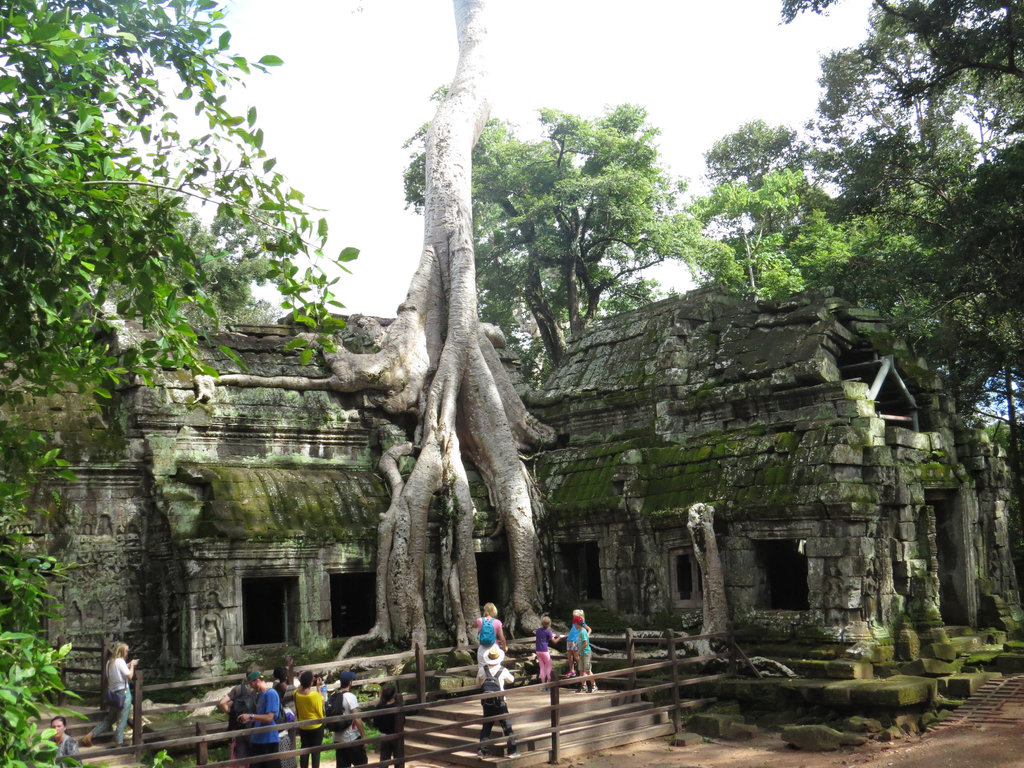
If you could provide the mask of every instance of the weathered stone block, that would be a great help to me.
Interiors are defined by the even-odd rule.
[[[919,658],[901,667],[900,671],[902,675],[933,677],[939,677],[957,673],[960,670],[955,666],[947,662],[932,658]]]
[[[900,631],[896,641],[896,658],[906,661],[911,661],[919,657],[920,653],[920,640],[916,632],[911,627],[903,627]]]
[[[954,661],[957,657],[957,648],[951,643],[929,643],[921,646],[920,655],[925,658],[932,659],[937,659],[941,661],[950,662]]]
[[[723,738],[730,726],[743,722],[742,716],[729,714],[700,713],[693,716],[688,723],[688,727],[695,732],[711,738]]]
[[[1015,674],[1024,672],[1024,654],[1018,653],[1004,653],[997,657],[995,661],[995,670],[1003,674]]]
[[[884,709],[891,709],[929,703],[935,698],[938,684],[935,680],[916,676],[898,675],[882,680],[860,681],[851,689],[851,700],[853,704]]]
[[[990,680],[1000,677],[999,673],[978,672],[980,673],[959,673],[938,679],[938,692],[945,697],[963,699],[969,698],[983,685]]]
[[[829,662],[826,666],[826,673],[829,678],[834,679],[854,680],[869,679],[873,677],[873,668],[871,662],[848,659],[839,659]]]
[[[704,737],[699,734],[691,732],[681,732],[672,736],[669,741],[670,745],[674,747],[691,747],[703,743]]]

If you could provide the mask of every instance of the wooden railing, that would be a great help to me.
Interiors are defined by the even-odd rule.
[[[431,709],[456,703],[476,701],[494,694],[476,693],[480,686],[468,685],[457,691],[428,690],[428,679],[460,673],[475,676],[476,664],[435,670],[428,668],[427,658],[460,650],[475,654],[475,649],[452,647],[425,650],[418,644],[412,651],[319,664],[292,667],[289,660],[289,675],[307,670],[327,673],[355,667],[361,669],[415,659],[415,670],[407,673],[357,680],[354,687],[364,684],[382,685],[391,682],[403,689],[411,688],[402,706],[384,709],[363,710],[357,714],[228,731],[226,725],[194,724],[195,735],[183,736],[172,730],[149,734],[144,743],[142,727],[134,727],[131,746],[88,752],[88,760],[163,750],[176,753],[195,750],[195,765],[216,768],[265,762],[291,756],[337,750],[339,742],[263,756],[209,763],[210,745],[228,744],[235,735],[288,730],[295,745],[298,728],[323,724],[341,731],[353,718],[395,713],[397,733],[344,743],[346,747],[397,740],[397,755],[401,755],[404,739],[501,719],[507,715],[466,719],[426,729],[410,730],[403,727],[405,719],[412,714],[429,714]],[[737,647],[731,625],[726,633],[686,637],[669,631],[657,637],[637,637],[630,629],[622,636],[592,635],[592,643],[622,642],[626,654],[623,667],[591,675],[586,679],[595,682],[616,680],[616,687],[646,698],[667,691],[671,702],[647,710],[651,714],[668,713],[676,732],[680,731],[682,710],[705,704],[712,700],[684,696],[682,692],[703,682],[734,676],[740,660],[750,665],[746,655]],[[515,731],[519,743],[550,737],[550,762],[558,761],[564,713],[572,708],[571,700],[561,700],[562,689],[579,685],[582,679],[577,677],[542,683],[518,686],[505,691],[512,719],[515,715],[515,699],[529,693],[548,692],[549,705],[540,709],[531,705],[532,712],[550,712],[549,726]],[[145,685],[142,669],[136,669],[133,681],[133,723],[142,724],[142,701],[146,695],[174,689],[238,684],[239,675]],[[680,656],[678,646],[706,640],[720,645],[724,651],[704,656]],[[727,672],[695,676],[680,675],[680,669],[717,660],[725,661]],[[637,646],[664,646],[666,659],[662,661],[636,664]],[[418,753],[417,758],[442,758],[462,747],[449,747]],[[196,701],[184,704],[160,707],[160,714],[197,709]],[[612,714],[589,722],[593,724],[613,722],[621,716]],[[482,743],[486,745],[503,742],[503,735]],[[396,757],[399,768],[405,764],[401,757]]]

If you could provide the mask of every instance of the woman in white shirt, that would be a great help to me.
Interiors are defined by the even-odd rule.
[[[107,696],[104,702],[106,709],[105,719],[81,740],[80,746],[91,746],[93,738],[103,733],[109,728],[114,728],[115,746],[123,746],[124,734],[132,703],[131,682],[138,660],[125,661],[130,647],[125,643],[120,641],[114,647],[112,657],[108,663],[107,672],[108,677]],[[120,706],[115,702],[123,702]]]

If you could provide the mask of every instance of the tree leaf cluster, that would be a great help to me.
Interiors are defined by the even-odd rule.
[[[35,730],[41,703],[61,686],[57,666],[67,650],[48,647],[45,621],[59,586],[59,565],[37,552],[30,535],[38,518],[29,493],[50,478],[68,477],[71,469],[19,416],[28,401],[75,389],[106,401],[116,387],[130,385],[165,366],[212,374],[196,357],[195,319],[237,310],[230,295],[248,279],[270,278],[279,284],[285,305],[299,321],[327,332],[339,323],[328,315],[330,278],[316,265],[300,268],[296,256],[320,257],[327,225],[308,214],[301,192],[290,187],[263,148],[264,136],[253,108],[236,111],[229,96],[247,74],[281,64],[275,55],[252,61],[232,53],[220,6],[207,0],[0,0],[0,458],[0,752],[8,765],[51,765],[53,749]],[[213,205],[225,227],[217,237],[234,238],[256,225],[262,256],[242,259],[226,272],[218,268],[229,248],[215,242],[216,252],[195,233],[193,204]],[[115,334],[131,328],[130,341],[114,349]]]

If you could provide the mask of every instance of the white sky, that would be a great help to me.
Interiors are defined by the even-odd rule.
[[[323,209],[330,225],[329,255],[351,245],[362,251],[335,290],[349,311],[391,317],[404,297],[422,245],[422,221],[405,207],[401,176],[409,157],[401,144],[434,113],[429,96],[453,77],[457,51],[451,0],[230,0],[227,21],[234,51],[254,60],[272,52],[286,61],[269,76],[253,76],[239,99],[257,108],[267,150],[310,205]],[[650,122],[661,130],[660,146],[663,161],[675,175],[698,181],[703,172],[703,153],[718,139],[753,118],[798,128],[815,113],[820,54],[861,41],[871,0],[845,0],[828,16],[804,15],[791,25],[781,25],[779,0],[492,0],[490,31],[492,46],[491,115],[533,131],[538,107],[550,107],[591,117],[616,104],[630,102],[646,107]],[[684,291],[689,283],[684,267],[658,272],[662,285]]]

